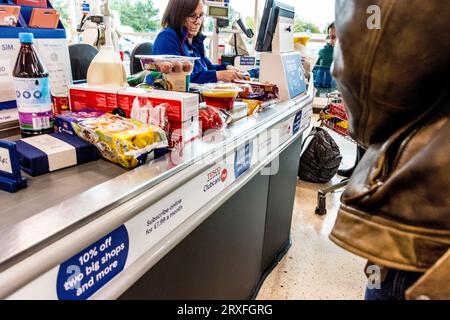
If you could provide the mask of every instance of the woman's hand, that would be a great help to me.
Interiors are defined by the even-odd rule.
[[[226,70],[231,70],[238,71],[236,72],[242,73],[242,71],[235,67],[231,65],[227,65]]]
[[[231,82],[234,80],[244,79],[241,73],[235,70],[231,69],[229,70],[221,71],[217,71],[217,80],[220,81],[227,82]]]

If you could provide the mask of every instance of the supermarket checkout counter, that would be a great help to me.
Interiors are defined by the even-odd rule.
[[[219,135],[209,135],[138,168],[128,172],[118,166],[102,160],[29,179],[29,187],[15,194],[0,192],[0,298],[21,299],[130,299],[245,299],[254,297],[266,272],[272,268],[290,245],[289,238],[302,133],[309,125],[312,112],[312,85],[307,95],[275,105],[254,116],[236,122]]]

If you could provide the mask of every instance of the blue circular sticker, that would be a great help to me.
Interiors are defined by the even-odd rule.
[[[59,300],[86,300],[110,281],[122,271],[124,270],[128,254],[129,246],[129,240],[128,233],[124,225],[117,229],[75,255],[60,265],[57,278],[57,295]]]
[[[39,91],[35,91],[33,95],[35,99],[39,99],[42,98],[42,93]]]

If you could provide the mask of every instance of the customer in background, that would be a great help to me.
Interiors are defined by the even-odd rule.
[[[448,32],[448,18],[450,14],[450,6],[443,6],[441,1],[408,0],[404,1],[336,0],[336,31],[339,38],[334,54],[333,74],[348,108],[351,135],[367,150],[346,189],[336,223],[330,237],[338,245],[369,260],[371,267],[366,270],[371,275],[365,299],[450,299],[450,76],[441,77],[450,69],[450,36]],[[375,3],[380,7],[382,13],[379,28],[369,29],[367,8]]]
[[[330,70],[333,60],[333,54],[337,39],[336,34],[336,30],[333,22],[328,28],[328,37],[327,35],[328,42],[323,49],[319,50],[319,56],[318,60],[316,64],[316,69],[314,85],[317,87],[330,88],[332,84],[332,79],[331,75]]]
[[[164,30],[160,32],[155,41],[153,48],[153,54],[158,55],[166,54],[200,58],[196,61],[191,78],[191,82],[196,83],[214,83],[219,81],[230,82],[234,80],[243,78],[239,70],[230,65],[215,65],[206,57],[204,43],[206,37],[201,33],[203,28],[203,23],[206,16],[204,12],[204,5],[202,0],[170,0],[163,16],[162,21],[162,26]]]

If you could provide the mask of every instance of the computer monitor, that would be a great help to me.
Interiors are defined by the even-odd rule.
[[[284,17],[294,19],[295,15],[295,8],[286,4],[273,0],[266,0],[257,40],[256,49],[257,52],[272,52],[272,43],[276,29],[279,17]]]

